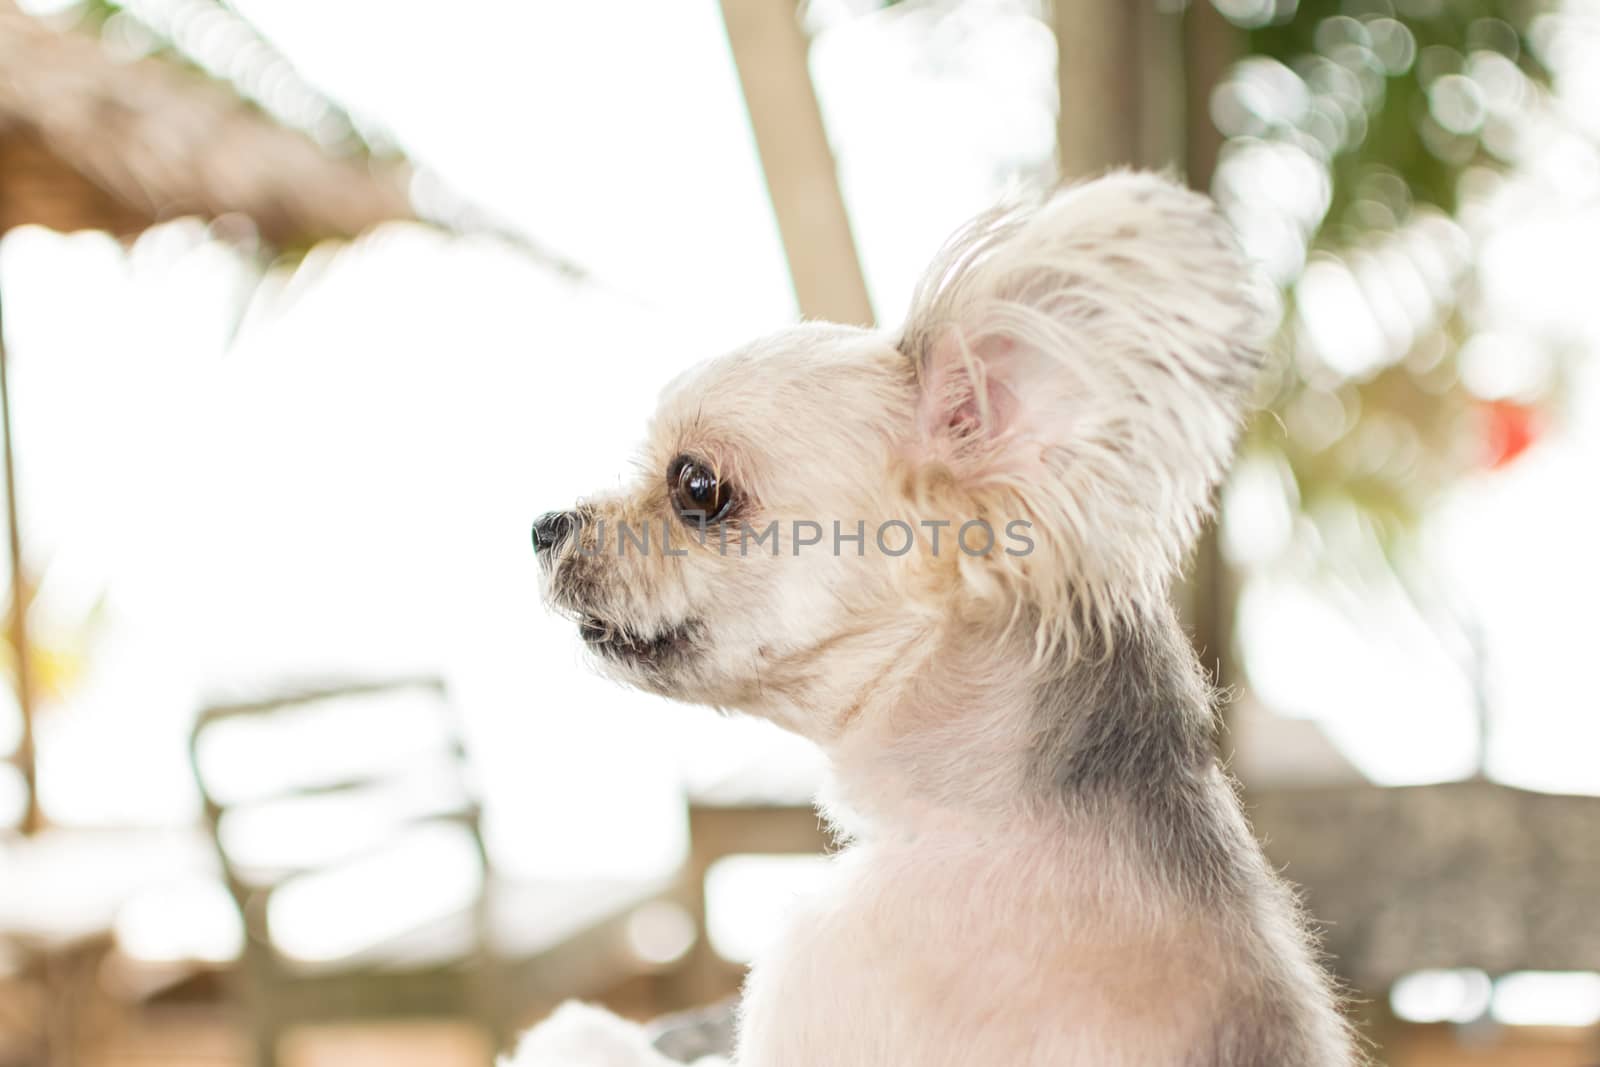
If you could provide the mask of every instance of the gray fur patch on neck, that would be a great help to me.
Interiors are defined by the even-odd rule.
[[[1182,899],[1212,903],[1246,894],[1254,843],[1243,830],[1235,799],[1216,762],[1214,698],[1171,608],[1164,604],[1136,621],[1120,623],[1108,640],[1092,641],[1048,672],[1038,690],[1036,742],[1029,756],[1029,778],[1036,792],[1082,812],[1111,833],[1111,844],[1146,863],[1153,876]]]
[[[1215,758],[1215,699],[1170,608],[1164,604],[1115,630],[1110,641],[1058,662],[1038,687],[1036,738],[1028,767],[1031,789],[1095,830],[1113,853],[1126,858],[1148,883],[1210,921],[1223,935],[1218,942],[1218,971],[1243,984],[1206,1043],[1184,1060],[1185,1067],[1351,1067],[1364,1061],[1356,1054],[1291,892],[1272,873],[1246,823],[1237,797]]]

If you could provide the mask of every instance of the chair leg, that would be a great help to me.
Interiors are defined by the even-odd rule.
[[[278,1067],[278,1052],[280,1029],[275,1020],[257,1019],[252,1029],[253,1049],[253,1067]]]
[[[692,838],[690,854],[678,892],[697,925],[697,934],[687,954],[673,973],[677,1003],[671,1004],[671,1010],[678,1011],[706,1004],[724,997],[738,984],[738,969],[724,961],[715,951],[710,942],[705,892],[706,877],[716,853],[711,851],[696,851],[695,846],[703,843]]]

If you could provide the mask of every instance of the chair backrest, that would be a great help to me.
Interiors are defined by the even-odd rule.
[[[191,735],[191,760],[223,871],[246,927],[246,954],[258,963],[355,966],[436,922],[459,928],[464,915],[474,932],[461,954],[480,959],[489,952],[485,899],[489,871],[481,833],[481,816],[460,729],[442,682],[434,677],[302,688],[255,700],[214,705],[200,713]]]

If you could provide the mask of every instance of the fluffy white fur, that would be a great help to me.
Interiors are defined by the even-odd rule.
[[[1066,190],[1038,209],[997,210],[977,219],[952,239],[927,273],[914,298],[903,346],[921,357],[923,438],[938,463],[921,467],[928,475],[953,470],[965,490],[999,513],[1024,511],[1050,545],[1042,560],[1029,556],[1020,579],[1062,608],[1046,625],[1060,636],[1161,596],[1208,505],[1209,495],[1228,457],[1266,322],[1246,283],[1230,233],[1218,224],[1211,202],[1147,175],[1127,175]]]
[[[1259,359],[1263,321],[1231,236],[1207,199],[1152,175],[1120,174],[1058,193],[1042,205],[990,213],[956,236],[928,273],[903,330],[887,333],[813,324],[780,332],[689,372],[665,391],[635,487],[584,502],[544,550],[551,604],[579,619],[604,668],[623,682],[678,699],[764,716],[820,743],[834,765],[827,814],[853,842],[833,863],[832,889],[803,906],[778,948],[753,966],[743,1000],[737,1062],[745,1067],[1349,1067],[1356,1059],[1291,897],[1266,866],[1210,748],[1211,699],[1165,596],[1227,459]],[[888,519],[1032,523],[1035,552],[978,556],[933,548],[928,530],[907,556],[800,549],[787,524],[799,519],[873,524]],[[534,1031],[514,1062],[520,1067],[658,1063],[634,1027],[588,1012],[565,1011]],[[668,476],[681,455],[702,460],[735,494],[722,534],[781,524],[773,553],[725,554],[674,520]],[[620,521],[667,530],[653,554],[585,553]]]

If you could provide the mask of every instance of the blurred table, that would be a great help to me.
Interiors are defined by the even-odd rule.
[[[116,920],[121,907],[136,895],[169,880],[216,870],[215,862],[204,836],[196,831],[162,830],[86,830],[52,829],[36,835],[0,840],[0,942],[15,959],[21,976],[42,986],[44,1011],[25,1038],[41,1047],[43,1063],[68,1067],[79,1062],[78,1047],[94,1012],[105,1004],[98,982],[100,965],[112,943]]]
[[[1324,946],[1339,972],[1364,993],[1381,994],[1403,975],[1422,969],[1476,968],[1493,976],[1515,971],[1600,971],[1600,924],[1594,920],[1600,890],[1600,797],[1537,793],[1487,781],[1466,781],[1387,788],[1369,785],[1252,791],[1245,795],[1252,824],[1274,866],[1305,893],[1309,911],[1323,930]]]
[[[681,973],[681,988],[691,1004],[702,1004],[725,995],[738,985],[744,967],[721,958],[710,942],[705,883],[711,867],[724,858],[739,855],[787,855],[822,854],[830,849],[831,839],[813,801],[826,771],[821,755],[799,750],[788,737],[766,747],[754,749],[737,767],[716,777],[690,781],[688,791],[689,854],[682,874],[682,899],[698,923],[698,935]]]
[[[215,873],[218,866],[206,836],[196,829],[57,829],[0,842],[0,937],[12,943],[30,942],[46,945],[109,932],[122,905],[133,896],[169,880]]]

